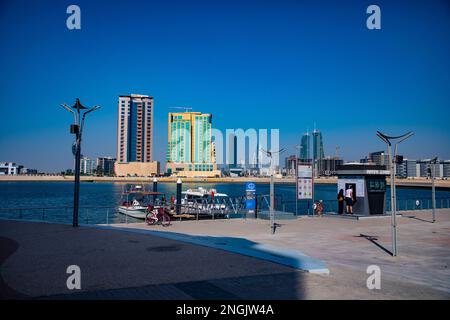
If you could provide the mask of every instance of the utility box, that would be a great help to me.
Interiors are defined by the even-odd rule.
[[[353,214],[358,215],[363,215],[367,216],[372,215],[382,215],[386,213],[386,177],[390,175],[390,171],[384,165],[358,164],[344,164],[336,168],[336,172],[338,177],[337,193],[340,189],[347,190],[350,186],[353,190]]]

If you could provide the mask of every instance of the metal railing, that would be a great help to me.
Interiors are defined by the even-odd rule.
[[[158,199],[150,205],[157,206],[162,206],[171,211],[173,219],[185,219],[189,216],[198,220],[202,219],[233,218],[242,217],[246,214],[245,205],[245,197],[227,197],[223,198],[216,198],[212,201],[204,199],[190,203],[177,205],[164,202]],[[72,223],[73,206],[48,206],[46,207],[20,207],[0,208],[0,218],[33,221],[44,221],[68,224]],[[79,220],[80,224],[108,224],[141,222],[144,220],[134,218],[119,212],[117,206],[79,206]],[[177,207],[179,207],[181,215],[175,215]],[[262,199],[261,203],[266,203]]]
[[[397,210],[403,211],[418,210],[432,210],[432,198],[422,198],[420,199],[397,199]],[[441,209],[450,208],[450,198],[436,198],[436,209]],[[386,210],[389,211],[391,210],[391,202],[389,198],[386,202]]]
[[[259,195],[256,197],[257,207],[256,213],[252,215],[247,214],[245,197],[234,197],[216,198],[212,201],[204,200],[179,205],[181,215],[175,215],[177,205],[164,203],[157,201],[153,205],[160,205],[170,210],[173,219],[180,220],[188,218],[197,220],[208,219],[253,218],[260,213],[269,209],[270,205],[270,195]],[[72,206],[48,206],[46,207],[22,207],[0,208],[0,218],[36,221],[44,221],[68,224],[72,224]],[[118,206],[81,206],[79,209],[79,220],[81,224],[114,224],[138,222],[144,221],[118,212]],[[295,213],[297,208],[297,215],[312,215],[312,205],[311,201],[298,201],[296,207],[296,202],[291,200],[286,201],[281,197],[275,197],[275,210],[284,212]],[[425,199],[397,199],[397,207],[399,211],[422,210],[431,210],[432,206],[432,200],[427,198]],[[324,212],[338,212],[338,204],[337,200],[322,200]],[[450,208],[450,198],[436,198],[436,208],[441,209]],[[386,211],[390,212],[390,202],[388,198],[386,201]]]

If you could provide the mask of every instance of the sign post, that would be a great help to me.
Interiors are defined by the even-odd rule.
[[[249,215],[250,214],[255,214],[256,212],[256,186],[254,182],[247,182],[246,185],[246,209]]]
[[[298,163],[297,167],[296,188],[296,194],[297,192],[296,200],[312,200],[314,197],[314,186],[313,167],[311,163]]]

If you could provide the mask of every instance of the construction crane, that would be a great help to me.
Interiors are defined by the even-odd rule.
[[[190,112],[187,110],[192,110],[192,108],[190,107],[169,107],[172,109],[179,109],[186,110],[183,112]]]

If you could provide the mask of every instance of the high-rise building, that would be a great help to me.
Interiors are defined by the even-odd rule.
[[[96,162],[96,161],[87,157],[82,156],[80,160],[80,173],[83,175],[92,175],[96,173],[96,167],[97,169]]]
[[[97,159],[97,173],[98,175],[109,176],[113,176],[114,174],[114,164],[116,160],[115,158],[109,157],[100,157],[98,158]]]
[[[214,144],[212,141],[212,114],[203,114],[199,112],[183,112],[181,113],[169,113],[168,118],[168,136],[167,157],[166,172],[172,175],[187,176],[220,176],[221,172],[217,169]]]
[[[311,138],[311,137],[308,131],[307,133],[304,134],[301,139],[301,143],[300,158],[302,162],[309,162],[311,158],[310,154]]]
[[[320,160],[324,158],[324,155],[323,140],[321,131],[315,130],[313,132],[313,154],[315,161]]]
[[[152,162],[152,142],[153,120],[153,98],[145,95],[132,94],[119,96],[118,109],[118,125],[117,158],[118,162],[126,163],[127,162]]]
[[[313,146],[313,157],[315,164],[314,176],[316,176],[320,175],[323,171],[322,164],[323,164],[322,159],[324,159],[324,153],[323,142],[322,133],[314,128],[313,134],[312,132]]]
[[[159,163],[153,160],[152,150],[153,144],[153,109],[154,101],[152,97],[146,95],[134,94],[129,95],[123,95],[119,96],[118,107],[117,149],[117,160],[115,164],[115,172],[117,176],[153,176],[158,174],[159,170]]]

